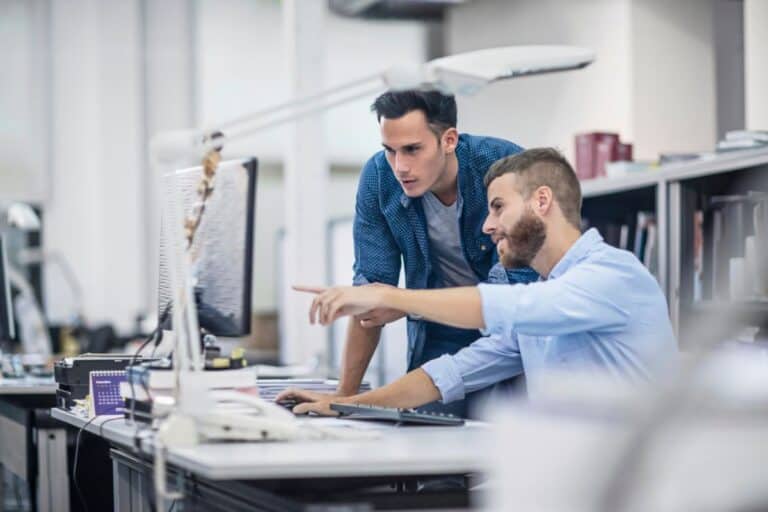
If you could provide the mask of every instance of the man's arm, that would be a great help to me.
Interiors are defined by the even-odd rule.
[[[631,274],[608,266],[591,263],[583,263],[570,270],[560,278],[533,283],[523,286],[508,286],[488,284],[480,284],[478,288],[483,306],[484,321],[489,332],[500,334],[515,332],[536,336],[560,335],[599,330],[605,331],[622,329],[627,324],[635,294],[634,289],[646,285],[633,279]]]
[[[432,321],[460,328],[484,328],[482,307],[480,293],[476,287],[465,287],[434,290],[412,290],[389,287],[364,286],[360,287],[340,287],[328,288],[294,287],[298,290],[317,294],[310,309],[310,322],[326,325],[342,316],[363,314],[373,309],[383,307],[396,309],[409,314],[418,315]]]
[[[349,396],[357,394],[364,375],[379,342],[382,327],[367,328],[362,326],[356,317],[352,317],[349,322],[345,344],[342,357],[341,370],[337,392],[341,396]]]
[[[389,289],[383,290],[384,294],[383,306],[399,310],[409,314],[421,316],[434,322],[466,329],[480,329],[484,328],[481,299],[477,287],[460,287],[435,290],[423,290]]]
[[[346,397],[339,397],[297,389],[290,389],[283,392],[277,397],[276,401],[294,400],[300,403],[294,407],[293,412],[300,414],[312,412],[323,415],[338,415],[328,407],[333,403],[363,404],[388,407],[407,408],[417,407],[440,399],[440,393],[427,373],[420,368],[414,370],[397,380],[387,385],[365,393]]]
[[[378,197],[377,172],[375,158],[371,158],[362,169],[357,191],[353,232],[355,253],[354,274],[354,285],[363,285],[377,283],[396,285],[400,274],[401,256],[398,246],[380,209]],[[390,311],[380,309],[369,311],[364,315],[350,319],[343,351],[340,380],[337,392],[341,395],[353,395],[357,393],[361,382],[380,339],[381,326],[396,319],[397,315]]]

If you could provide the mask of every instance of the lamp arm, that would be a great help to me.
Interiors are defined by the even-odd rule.
[[[150,142],[150,152],[155,163],[164,167],[176,168],[181,161],[192,159],[196,161],[225,144],[263,130],[270,129],[310,115],[319,113],[361,98],[368,97],[384,90],[397,90],[422,87],[437,87],[430,84],[424,72],[417,67],[397,67],[327,89],[318,93],[286,101],[275,106],[229,120],[212,128],[162,132],[155,135]]]

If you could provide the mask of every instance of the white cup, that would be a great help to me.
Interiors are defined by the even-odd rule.
[[[730,300],[737,300],[745,298],[747,294],[746,277],[746,263],[744,257],[734,257],[730,259],[729,266],[729,280]]]

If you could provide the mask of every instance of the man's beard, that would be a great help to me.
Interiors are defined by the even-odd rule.
[[[507,240],[507,250],[500,254],[500,261],[505,268],[512,268],[525,267],[529,266],[544,244],[546,237],[546,227],[542,220],[533,213],[532,209],[528,207],[520,219],[509,232],[504,232],[502,236]]]

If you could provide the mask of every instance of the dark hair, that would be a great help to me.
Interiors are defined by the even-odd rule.
[[[519,184],[519,192],[527,199],[538,187],[545,186],[550,188],[562,211],[569,223],[580,229],[582,196],[579,182],[573,169],[567,160],[557,149],[545,147],[529,149],[517,154],[508,156],[494,162],[484,177],[484,183],[487,188],[493,180],[505,174],[514,173],[520,177]]]
[[[371,107],[371,111],[375,112],[379,121],[384,117],[390,119],[397,119],[414,110],[419,110],[423,112],[431,130],[439,137],[446,129],[456,127],[457,121],[457,108],[454,96],[450,95],[445,95],[437,91],[415,90],[404,90],[400,91],[388,91],[377,97]]]

